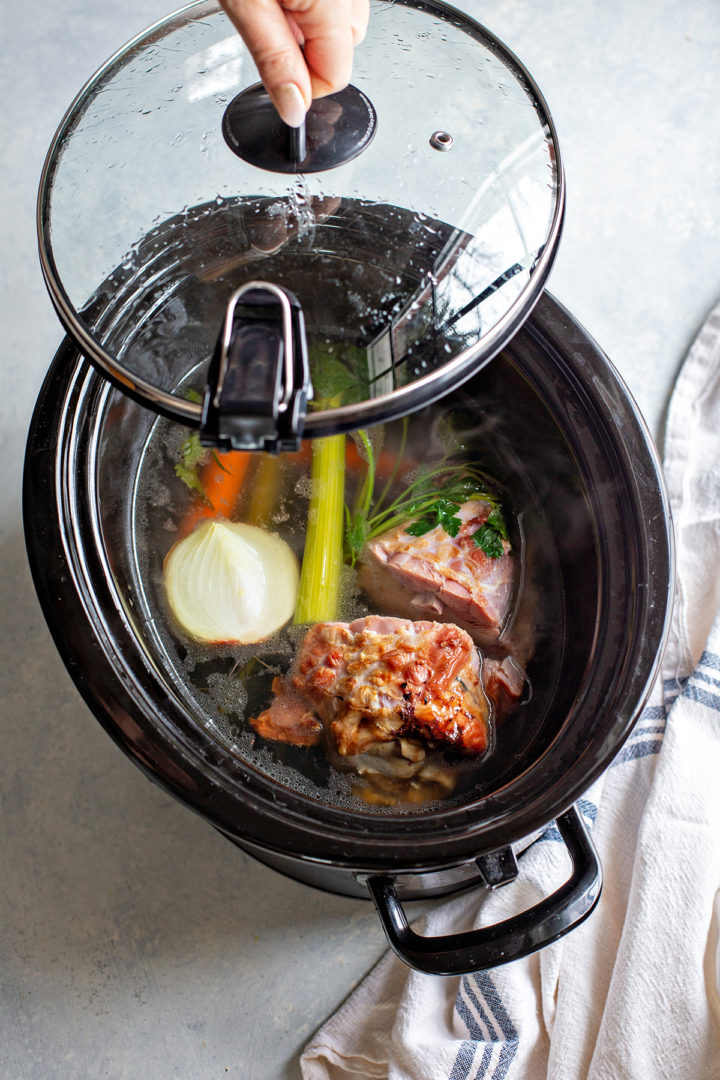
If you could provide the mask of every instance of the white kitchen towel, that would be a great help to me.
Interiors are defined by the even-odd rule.
[[[720,304],[695,341],[680,374],[669,408],[664,466],[675,525],[677,549],[677,593],[670,638],[658,682],[634,730],[614,762],[579,802],[603,862],[605,884],[599,906],[583,925],[545,950],[488,972],[460,977],[434,977],[416,973],[388,953],[306,1047],[301,1062],[304,1080],[707,1080],[720,1077],[720,340]],[[522,857],[520,876],[510,887],[480,896],[475,891],[434,908],[425,920],[424,933],[442,935],[497,921],[549,894],[568,874],[567,856],[552,826]]]

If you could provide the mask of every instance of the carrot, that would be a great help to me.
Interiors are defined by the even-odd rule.
[[[199,494],[193,496],[191,504],[179,528],[179,533],[181,537],[190,533],[200,520],[221,515],[230,518],[235,508],[253,455],[245,451],[229,451],[224,453],[213,453],[200,470],[200,483],[205,496],[204,500]]]

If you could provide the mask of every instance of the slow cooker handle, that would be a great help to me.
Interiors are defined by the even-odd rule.
[[[599,899],[602,883],[602,872],[598,856],[578,811],[574,805],[555,820],[573,863],[571,877],[555,892],[535,906],[500,923],[461,934],[436,937],[423,937],[410,929],[391,877],[374,875],[367,880],[367,886],[380,916],[390,946],[401,959],[412,967],[427,974],[442,975],[465,974],[492,968],[527,955],[551,943],[581,923],[591,912]]]

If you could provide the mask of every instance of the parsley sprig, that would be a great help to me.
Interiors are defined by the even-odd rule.
[[[476,545],[482,549],[487,556],[494,558],[500,558],[504,553],[503,540],[508,541],[508,531],[502,508],[498,504],[492,508],[486,520],[473,535],[473,539]]]
[[[446,533],[452,537],[456,537],[461,527],[461,519],[456,515],[461,506],[444,498],[440,498],[434,506],[417,521],[409,525],[405,530],[409,535],[419,537],[437,527],[442,527]]]
[[[462,504],[473,498],[481,499],[492,506],[486,522],[472,535],[475,542],[489,557],[497,558],[504,554],[503,541],[507,539],[507,528],[499,496],[490,479],[477,467],[467,463],[450,463],[446,461],[418,472],[395,499],[384,506],[388,485],[378,500],[373,500],[375,462],[372,446],[365,433],[361,433],[369,468],[352,513],[346,506],[346,550],[353,566],[367,540],[409,521],[405,528],[406,533],[420,537],[439,525],[453,538],[457,536],[463,521],[457,516]]]
[[[207,454],[206,448],[201,445],[198,432],[194,432],[181,444],[180,459],[175,465],[175,472],[178,478],[192,491],[205,500],[206,496],[198,471],[200,465]]]
[[[463,522],[457,515],[463,502],[473,498],[481,498],[488,503],[492,498],[494,503],[485,521],[471,536],[475,543],[488,557],[499,558],[504,554],[503,540],[508,540],[508,531],[502,508],[487,491],[478,492],[475,485],[471,484],[474,488],[473,492],[462,493],[460,502],[453,501],[445,495],[438,498],[436,503],[426,510],[422,517],[405,528],[407,534],[419,537],[439,526],[452,538],[457,537]]]
[[[187,488],[198,496],[204,502],[210,504],[200,476],[199,469],[211,456],[220,469],[225,472],[229,471],[222,463],[214,450],[209,450],[201,444],[199,432],[193,431],[183,443],[180,450],[180,460],[176,462],[174,467],[176,476],[184,483]],[[183,393],[186,399],[198,403],[202,402],[202,395],[196,390],[189,388]]]

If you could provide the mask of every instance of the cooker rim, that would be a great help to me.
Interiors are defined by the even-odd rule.
[[[62,658],[92,712],[122,749],[152,778],[231,837],[245,835],[258,846],[305,860],[378,870],[454,865],[537,832],[585,791],[622,748],[646,700],[659,666],[671,611],[674,556],[670,514],[656,450],[642,416],[621,378],[595,343],[562,306],[546,293],[523,331],[550,350],[560,347],[562,335],[579,355],[581,365],[600,365],[605,374],[606,410],[625,408],[621,433],[626,440],[633,436],[646,458],[634,463],[637,481],[646,486],[645,499],[652,497],[654,515],[645,517],[655,549],[654,578],[642,592],[646,623],[651,616],[652,632],[641,634],[633,669],[625,671],[617,714],[600,749],[579,755],[571,776],[559,776],[528,804],[502,816],[502,801],[493,795],[482,800],[482,814],[478,818],[477,801],[425,814],[359,814],[302,797],[265,777],[251,780],[241,807],[224,771],[229,753],[203,731],[206,756],[201,762],[193,745],[169,738],[167,726],[157,726],[158,704],[138,685],[132,688],[112,665],[122,658],[110,632],[91,617],[97,595],[79,595],[77,586],[87,568],[80,562],[73,567],[68,561],[73,539],[63,531],[62,515],[68,513],[68,462],[58,469],[62,440],[57,429],[80,391],[78,380],[100,380],[68,341],[62,345],[41,392],[28,441],[23,497],[28,553],[39,598]],[[134,717],[139,700],[151,717]],[[648,479],[656,480],[656,490],[650,493]],[[68,625],[76,632],[72,643],[68,637]],[[95,663],[93,678],[85,668]],[[68,605],[74,617],[67,621]]]

